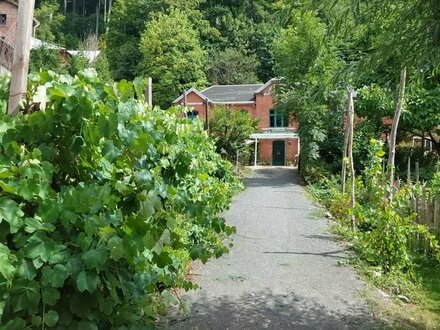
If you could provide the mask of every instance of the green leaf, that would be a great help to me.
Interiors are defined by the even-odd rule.
[[[93,82],[98,76],[96,69],[92,68],[88,68],[88,69],[81,70],[78,74],[78,76],[82,79],[86,80],[88,82]]]
[[[65,281],[69,274],[67,269],[64,265],[60,264],[56,264],[53,268],[47,266],[42,269],[42,281],[43,285],[50,286],[54,288],[59,288],[63,287]]]
[[[0,200],[0,223],[3,219],[10,224],[10,228],[11,234],[15,233],[21,228],[23,224],[23,220],[22,218],[24,214],[19,205],[13,200],[3,196]]]
[[[9,330],[21,330],[25,328],[26,326],[26,322],[21,318],[17,317],[12,320],[11,320],[1,327],[0,329]]]
[[[38,327],[41,326],[42,321],[41,316],[37,315],[32,315],[31,320],[32,324],[34,327]]]
[[[53,267],[53,269],[52,286],[55,288],[59,288],[63,286],[64,282],[68,276],[68,272],[66,267],[65,266],[61,264],[58,264]]]
[[[157,263],[157,264],[160,268],[164,268],[168,265],[170,265],[172,264],[172,260],[167,252],[163,252],[159,254],[160,255],[155,254],[153,261]]]
[[[100,282],[99,278],[97,274],[89,271],[83,271],[78,275],[76,283],[79,291],[82,292],[87,291],[91,293],[95,291],[97,287]]]
[[[14,281],[10,290],[11,296],[11,305],[14,312],[17,312],[23,310],[27,310],[31,314],[37,313],[39,305],[40,299],[40,288],[38,283],[34,281],[22,279],[17,279],[19,280]]]
[[[60,299],[60,294],[58,290],[57,289],[48,287],[43,290],[43,294],[42,299],[44,303],[51,306],[55,306],[56,302]]]
[[[123,242],[121,238],[116,236],[114,237],[112,237],[108,242],[108,247],[110,250],[110,255],[113,260],[117,261],[121,259],[124,255],[124,251]]]
[[[59,318],[59,316],[57,312],[53,310],[51,310],[44,314],[44,321],[46,325],[50,327],[54,327],[57,323]]]
[[[43,223],[40,218],[35,217],[33,218],[26,218],[24,222],[25,224],[25,231],[28,233],[33,233],[38,230],[42,230],[51,232],[56,228],[52,225],[48,223]]]
[[[10,260],[10,251],[7,246],[3,245],[5,244],[0,243],[0,274],[9,282],[13,279],[15,268],[12,264]]]
[[[33,97],[33,102],[36,103],[40,103],[40,109],[43,110],[46,108],[46,103],[50,101],[49,96],[48,98],[46,91],[46,87],[43,85],[41,85],[37,87],[37,91]]]
[[[49,256],[49,252],[44,241],[40,237],[37,232],[37,234],[32,235],[28,240],[28,245],[27,243],[24,249],[25,255],[27,258],[34,259],[38,257],[39,258],[44,261],[47,261]]]
[[[104,248],[100,248],[98,249],[90,250],[83,254],[83,260],[86,266],[90,269],[94,268],[98,269],[104,266],[108,259],[107,252]]]

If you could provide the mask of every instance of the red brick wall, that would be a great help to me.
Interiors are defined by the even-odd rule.
[[[273,107],[273,97],[270,95],[265,95],[263,91],[263,93],[256,95],[256,116],[261,119],[260,120],[259,125],[259,129],[268,128],[270,127],[269,116],[269,112]]]
[[[268,140],[259,140],[258,142],[260,146],[259,163],[261,165],[272,165],[272,146],[274,141],[280,141],[278,140],[272,140],[266,139]],[[286,161],[286,165],[296,164],[296,156],[298,152],[298,138],[292,139],[286,139],[285,142],[286,149],[285,152]]]
[[[196,111],[198,111],[199,118],[204,122],[206,118],[206,107],[203,100],[200,96],[193,92],[192,92],[187,95],[186,99],[186,103],[188,107],[192,107]],[[221,105],[214,105],[210,103],[208,105],[208,115],[210,114],[214,107],[223,107],[229,109],[246,110],[252,118],[256,118],[257,114],[255,104]],[[178,104],[182,105],[185,104],[183,100]]]
[[[14,46],[15,41],[16,19],[17,21],[18,8],[12,4],[6,1],[0,0],[0,14],[7,14],[6,25],[0,25],[0,37],[5,39],[5,41]]]
[[[270,128],[270,110],[272,110],[274,106],[274,98],[272,90],[272,86],[270,86],[260,93],[256,95],[256,114],[260,119],[259,129]],[[297,123],[291,120],[288,126],[290,128],[297,128]]]

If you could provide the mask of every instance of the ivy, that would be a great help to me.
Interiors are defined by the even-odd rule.
[[[200,123],[180,118],[177,109],[164,110],[146,107],[142,94],[143,81],[138,79],[133,83],[124,81],[111,85],[98,81],[95,71],[87,70],[73,78],[45,71],[30,77],[29,99],[34,103],[26,105],[26,112],[15,117],[0,115],[0,290],[0,329],[19,329],[33,327],[89,329],[108,328],[144,328],[153,323],[161,304],[171,300],[174,288],[191,289],[195,286],[184,278],[191,258],[206,261],[228,251],[225,238],[234,232],[219,215],[227,208],[233,195],[241,186],[233,176],[230,164],[221,159]]]

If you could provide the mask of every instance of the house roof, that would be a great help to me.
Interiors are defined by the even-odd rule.
[[[255,99],[255,95],[261,93],[279,79],[274,78],[263,84],[254,84],[232,85],[214,85],[207,88],[200,92],[193,88],[186,91],[184,95],[189,95],[190,93],[194,93],[202,99],[215,104],[245,104],[254,103]],[[183,93],[171,103],[176,104],[181,103],[184,97]]]
[[[208,99],[205,95],[202,94],[194,88],[192,88],[190,89],[185,91],[185,93],[181,95],[171,103],[176,104],[182,101],[184,97],[184,96],[188,96],[190,93],[194,93],[200,97],[201,99],[206,100],[207,100],[212,103],[212,101]]]
[[[61,50],[62,48],[62,47],[57,45],[46,42],[36,38],[32,37],[31,40],[31,49],[36,49],[41,48],[50,49]]]
[[[264,84],[251,84],[247,85],[215,85],[208,88],[200,92],[215,103],[238,103],[253,102],[256,91],[261,88]]]

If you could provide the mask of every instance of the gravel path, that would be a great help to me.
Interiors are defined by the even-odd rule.
[[[230,224],[237,226],[237,234],[234,238],[234,246],[228,255],[203,265],[197,265],[194,271],[194,279],[200,285],[201,290],[187,294],[186,298],[193,302],[193,312],[188,318],[171,320],[164,328],[181,329],[367,329],[380,328],[356,292],[363,289],[363,284],[356,276],[353,270],[344,266],[338,266],[338,262],[347,258],[344,250],[327,231],[326,221],[317,217],[317,209],[306,196],[302,187],[298,185],[296,175],[291,168],[262,168],[254,170],[251,178],[246,181],[247,189],[236,198],[226,216]]]

